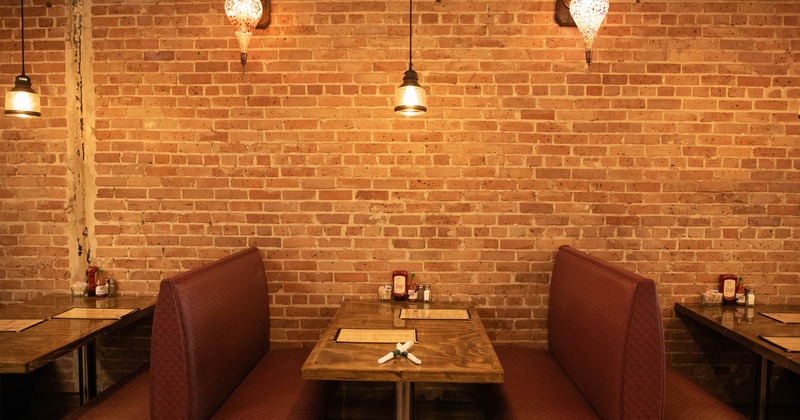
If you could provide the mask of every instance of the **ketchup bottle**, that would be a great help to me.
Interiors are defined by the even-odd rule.
[[[723,304],[730,304],[735,303],[736,298],[737,284],[738,277],[732,274],[722,274],[719,278],[719,283],[718,290],[723,296]]]
[[[101,270],[96,266],[89,266],[86,271],[87,281],[87,288],[88,296],[96,296],[97,278],[97,273]]]
[[[392,272],[392,294],[395,301],[404,301],[408,298],[408,293],[409,279],[408,272],[403,270],[397,270]]]

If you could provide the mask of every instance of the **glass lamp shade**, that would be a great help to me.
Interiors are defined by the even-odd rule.
[[[23,74],[16,77],[14,88],[7,92],[5,98],[5,115],[24,118],[41,116],[40,96],[32,90],[31,85],[30,78]]]
[[[591,63],[591,52],[593,42],[609,10],[609,0],[572,0],[569,6],[571,15],[582,35],[586,48],[587,63]]]
[[[404,81],[397,91],[395,101],[396,105],[394,109],[396,113],[407,116],[423,115],[427,110],[427,104],[425,91],[418,83],[417,73],[410,69],[405,72]]]
[[[226,0],[225,5],[225,11],[227,16],[236,29],[235,33],[240,47],[240,57],[242,64],[246,64],[248,46],[253,32],[261,17],[263,12],[261,1],[257,0]]]

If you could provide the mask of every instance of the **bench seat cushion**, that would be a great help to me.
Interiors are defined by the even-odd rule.
[[[664,420],[696,419],[711,420],[724,420],[745,419],[746,417],[714,397],[706,391],[670,366],[667,366],[666,373],[665,405]]]
[[[213,416],[214,419],[276,419],[309,420],[326,418],[327,401],[320,400],[328,395],[333,382],[307,380],[301,379],[301,368],[311,349],[290,348],[288,349],[272,349],[263,357]]]
[[[149,373],[148,366],[146,365],[119,381],[80,408],[66,416],[63,420],[72,420],[76,419],[87,420],[103,420],[123,418],[130,420],[150,420],[149,391]]]
[[[496,346],[495,351],[505,371],[505,386],[487,386],[485,392],[489,392],[486,418],[491,419],[600,419],[598,415],[550,353],[545,350],[508,346]]]

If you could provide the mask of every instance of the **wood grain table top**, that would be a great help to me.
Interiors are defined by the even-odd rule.
[[[794,353],[788,352],[760,338],[761,336],[800,337],[800,323],[783,323],[769,317],[762,315],[762,313],[800,313],[800,306],[782,305],[756,305],[752,307],[728,305],[704,306],[700,304],[683,304],[677,303],[675,307],[676,312],[683,315],[720,334],[736,342],[754,352],[800,375],[800,353]]]
[[[341,306],[302,367],[302,377],[306,379],[404,382],[502,383],[504,379],[504,371],[475,309],[463,306],[397,302],[346,301]],[[378,364],[378,359],[395,349],[393,344],[347,343],[333,342],[338,328],[399,329],[416,329],[418,342],[409,351],[421,360],[423,364],[417,365],[401,356],[382,364]],[[400,319],[400,312],[402,308],[467,309],[470,315],[469,319],[463,320],[415,319]]]
[[[0,319],[44,319],[45,321],[19,332],[0,332],[0,373],[28,373],[46,364],[88,342],[98,335],[126,325],[153,313],[156,296],[130,297],[107,297],[103,298],[73,297],[67,294],[54,294],[39,297],[27,302],[0,307]],[[76,307],[81,308],[136,308],[137,310],[119,319],[53,319],[54,316]]]

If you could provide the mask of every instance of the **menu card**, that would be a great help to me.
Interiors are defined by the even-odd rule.
[[[46,319],[0,319],[0,332],[19,332],[24,330],[44,321]]]
[[[334,342],[341,343],[404,343],[410,341],[417,342],[416,329],[370,329],[348,328],[340,328],[337,332],[333,340]]]
[[[761,314],[765,316],[776,320],[783,323],[800,323],[800,313],[793,312],[789,313],[773,313],[761,312]]]
[[[400,310],[400,319],[418,319],[441,320],[470,320],[469,310],[465,309],[404,309],[406,308]]]
[[[119,319],[128,314],[138,310],[138,308],[128,309],[129,308],[121,309],[97,308],[73,308],[60,314],[53,316],[53,318],[60,319]]]
[[[758,336],[763,340],[768,342],[782,349],[787,352],[800,352],[800,337],[788,336]]]

